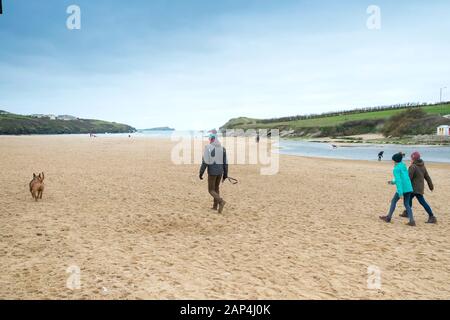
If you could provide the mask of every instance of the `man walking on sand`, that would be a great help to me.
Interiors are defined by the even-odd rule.
[[[199,174],[199,178],[203,181],[203,176],[206,168],[208,172],[208,191],[214,200],[212,209],[222,213],[224,207],[226,203],[220,196],[220,183],[224,181],[228,178],[228,165],[227,161],[226,150],[220,143],[217,136],[217,131],[214,130],[210,132],[209,139],[209,144],[205,148],[204,154]]]

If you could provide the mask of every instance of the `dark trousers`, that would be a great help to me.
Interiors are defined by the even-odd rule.
[[[404,205],[408,215],[410,222],[414,222],[414,219],[412,209],[410,203],[411,203],[411,199],[412,193],[406,193],[404,194],[403,195],[403,199]],[[393,198],[391,202],[391,206],[389,211],[388,218],[390,220],[396,208],[397,203],[400,199],[398,193],[395,193]]]
[[[220,196],[220,185],[222,177],[222,175],[218,176],[213,176],[209,175],[208,178],[208,190],[211,195],[214,199],[214,207],[216,207],[222,202],[222,198]]]
[[[423,195],[413,193],[410,199],[410,207],[412,207],[413,198],[416,197],[419,202],[425,210],[428,213],[429,217],[433,217],[433,212],[431,208],[427,202],[426,201]]]

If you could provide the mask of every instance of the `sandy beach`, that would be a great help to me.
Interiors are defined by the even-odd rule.
[[[198,165],[174,165],[170,157],[174,142],[165,139],[73,136],[36,136],[4,137],[0,138],[0,229],[0,299],[417,299],[450,299],[450,165],[429,163],[428,168],[437,188],[426,195],[440,222],[436,225],[427,225],[425,211],[415,202],[416,228],[406,227],[404,219],[399,218],[400,206],[391,225],[381,222],[377,216],[386,214],[394,189],[385,182],[391,178],[392,164],[387,162],[348,161],[281,156],[279,175],[261,176],[258,165],[231,165],[230,175],[239,179],[239,184],[224,183],[221,191],[228,203],[222,215],[213,212],[206,184],[198,179]],[[46,187],[42,201],[35,203],[27,189],[32,173],[44,170]],[[381,269],[381,289],[368,289],[368,266]],[[80,289],[67,289],[68,268],[80,268]]]

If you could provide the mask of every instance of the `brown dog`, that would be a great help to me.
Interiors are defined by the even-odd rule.
[[[44,182],[44,172],[43,172],[38,175],[37,176],[34,172],[33,175],[33,179],[30,183],[29,185],[30,189],[30,192],[35,201],[38,201],[38,199],[42,199],[42,195],[45,187]]]
[[[35,182],[37,180],[37,176],[34,172],[33,175],[33,179],[30,181],[29,186],[30,193],[32,193],[32,186]]]

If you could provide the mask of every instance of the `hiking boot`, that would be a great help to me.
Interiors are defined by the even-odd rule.
[[[390,223],[391,221],[391,219],[387,216],[380,216],[379,218],[387,223]]]
[[[226,203],[223,199],[219,204],[218,213],[222,213],[224,207]]]
[[[415,221],[411,221],[406,224],[407,225],[413,227],[417,226],[416,225]]]
[[[432,216],[431,216],[426,223],[431,224],[436,224],[437,222],[437,221],[436,217]]]
[[[403,213],[399,215],[400,217],[404,218],[408,218],[409,217],[407,211],[403,211]]]

